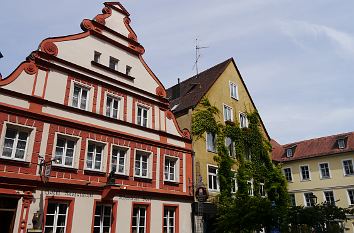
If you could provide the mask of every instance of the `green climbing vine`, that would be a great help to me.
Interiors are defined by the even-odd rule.
[[[273,219],[268,219],[270,213],[275,208],[280,210],[286,208],[288,204],[288,198],[285,178],[283,176],[279,167],[275,166],[270,159],[271,146],[269,142],[263,135],[261,129],[259,116],[256,111],[247,113],[248,127],[244,128],[240,128],[238,123],[228,122],[224,123],[220,122],[219,111],[215,106],[212,106],[207,98],[203,98],[193,115],[192,122],[192,135],[197,139],[202,137],[207,132],[211,133],[216,135],[216,146],[217,154],[214,158],[218,165],[218,176],[220,187],[220,194],[218,197],[218,211],[219,215],[217,225],[220,232],[251,232],[255,230],[259,230],[269,224],[275,224]],[[225,138],[230,138],[233,143],[233,148],[235,152],[235,156],[231,157],[225,143]],[[237,183],[237,192],[233,195],[231,186],[236,176]],[[236,167],[236,175],[232,170]],[[246,212],[240,212],[240,210],[249,210]],[[230,220],[234,223],[230,225]],[[231,225],[232,229],[228,229]]]

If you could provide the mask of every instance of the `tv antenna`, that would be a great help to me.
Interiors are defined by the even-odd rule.
[[[198,62],[201,55],[200,54],[200,50],[202,49],[209,48],[205,46],[199,46],[198,42],[198,38],[196,39],[195,54],[195,62],[193,68],[193,70],[195,65],[196,71],[196,76],[197,78],[199,73],[198,66]]]

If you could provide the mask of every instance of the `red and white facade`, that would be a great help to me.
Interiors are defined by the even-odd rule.
[[[42,41],[38,49],[8,77],[0,81],[0,215],[4,220],[0,225],[4,229],[12,229],[13,233],[36,232],[50,232],[149,233],[165,232],[186,233],[191,232],[191,205],[193,201],[192,180],[192,159],[191,142],[189,132],[180,130],[173,115],[169,109],[164,87],[141,57],[145,50],[137,41],[137,36],[129,25],[129,14],[120,3],[106,3],[103,11],[92,20],[84,20],[81,25],[84,32],[74,35],[46,39]],[[45,171],[44,166],[51,163],[51,170]],[[108,183],[108,177],[113,170],[113,179]],[[43,174],[49,171],[49,178],[45,178]]]

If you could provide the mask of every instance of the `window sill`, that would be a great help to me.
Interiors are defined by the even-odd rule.
[[[344,177],[353,177],[354,175],[354,174],[344,174]]]
[[[221,190],[208,189],[208,192],[213,193],[219,193],[220,191]]]
[[[31,163],[25,160],[18,160],[4,157],[0,157],[0,160],[2,163],[11,165],[12,164],[17,166],[21,165],[23,166],[30,167],[30,165]]]
[[[137,181],[147,182],[151,183],[152,182],[152,178],[146,177],[134,176],[134,180]]]
[[[304,180],[300,180],[300,182],[307,182],[311,181],[311,179],[308,179]]]
[[[118,173],[114,173],[113,176],[116,178],[125,179],[129,179],[129,175],[125,174]]]
[[[215,151],[208,150],[206,151],[212,153],[217,154],[217,152]]]
[[[333,177],[321,177],[320,180],[328,180],[332,178]]]
[[[164,180],[164,184],[169,185],[175,186],[179,186],[180,182],[179,184],[179,181],[176,181]]]
[[[85,169],[84,172],[85,175],[95,175],[102,176],[106,176],[106,172],[97,170]]]
[[[74,173],[78,173],[78,169],[74,167],[69,167],[60,165],[52,164],[52,169],[58,171],[68,171]]]
[[[231,98],[237,101],[239,101],[239,98],[231,96],[230,95]]]
[[[126,79],[132,81],[134,81],[135,78],[123,73],[116,70],[110,68],[104,65],[94,61],[91,61],[91,65],[94,66],[98,67],[106,71],[114,74],[117,75],[121,76]]]

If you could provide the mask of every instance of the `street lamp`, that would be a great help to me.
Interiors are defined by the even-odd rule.
[[[44,166],[44,176],[45,178],[49,178],[51,170],[51,165],[54,160],[57,163],[59,163],[61,158],[59,157],[55,157],[52,159],[48,161],[45,161],[45,158],[43,156],[39,156],[40,160],[39,165],[39,172],[40,176],[42,176],[43,168]]]

